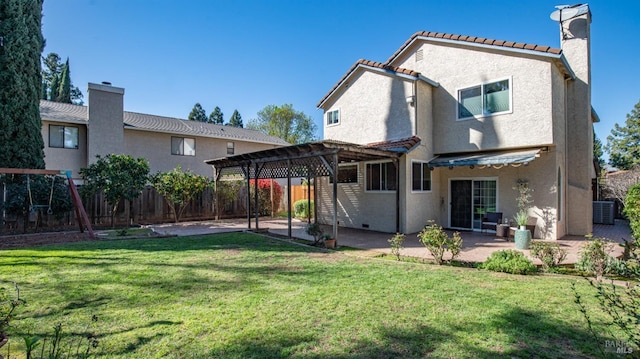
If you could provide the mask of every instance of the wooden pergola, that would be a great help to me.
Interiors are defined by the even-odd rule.
[[[75,211],[79,226],[80,232],[84,234],[84,228],[86,227],[91,238],[95,240],[95,235],[92,229],[91,224],[76,187],[71,177],[71,171],[63,170],[30,169],[14,168],[0,168],[0,174],[45,175],[65,176],[67,180],[70,193],[74,205]]]
[[[338,239],[338,197],[338,165],[342,163],[352,163],[364,161],[383,160],[391,160],[395,166],[397,178],[399,179],[399,159],[403,152],[330,140],[301,144],[236,155],[218,159],[209,160],[204,162],[213,166],[216,189],[220,180],[226,177],[241,177],[246,180],[248,194],[250,189],[250,180],[255,180],[254,202],[255,220],[255,228],[259,229],[258,194],[258,179],[287,179],[288,237],[292,238],[291,177],[302,177],[307,178],[307,184],[313,179],[315,197],[317,195],[315,178],[328,176],[332,178],[333,192],[332,206],[333,218],[333,238]],[[396,231],[399,231],[400,208],[399,203],[400,189],[396,193]],[[251,229],[251,199],[247,195],[247,214],[248,228]],[[317,223],[317,214],[314,218]]]

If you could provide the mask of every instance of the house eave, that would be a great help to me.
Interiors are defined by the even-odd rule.
[[[342,89],[344,84],[349,82],[352,77],[357,73],[358,69],[362,69],[366,71],[370,71],[388,76],[396,77],[404,80],[416,82],[417,81],[421,81],[431,86],[436,87],[441,85],[437,82],[432,80],[421,74],[413,75],[398,72],[388,69],[380,68],[360,63],[351,69],[347,75],[343,77],[339,83],[317,104],[317,108],[323,109],[325,104],[337,93]]]

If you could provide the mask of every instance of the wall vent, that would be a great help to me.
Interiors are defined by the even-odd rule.
[[[415,61],[417,62],[422,61],[424,56],[423,51],[423,49],[420,49],[416,51],[415,57]]]
[[[615,217],[614,214],[614,210],[615,204],[611,201],[593,201],[593,224],[606,224],[613,225]]]
[[[365,228],[369,228],[369,224],[362,224],[362,227]]]

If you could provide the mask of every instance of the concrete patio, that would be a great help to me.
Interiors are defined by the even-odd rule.
[[[462,261],[475,262],[483,262],[493,251],[505,249],[515,249],[515,244],[511,241],[496,237],[495,234],[482,234],[478,232],[460,232],[464,242],[462,253],[457,258]],[[182,236],[243,231],[247,229],[247,224],[246,220],[189,222],[155,225],[149,226],[157,232]],[[338,233],[338,246],[347,246],[377,253],[391,253],[388,241],[392,234],[372,231],[339,227]],[[593,235],[597,238],[606,238],[615,243],[623,243],[623,239],[631,240],[630,230],[626,221],[616,220],[615,225],[607,225],[597,224],[593,226]],[[578,253],[588,240],[584,237],[568,236],[556,242],[569,252],[564,263],[568,264],[575,263],[578,258]],[[416,233],[407,235],[401,255],[420,258],[431,258],[427,250],[419,241]],[[259,228],[278,235],[288,236],[287,219],[260,219]],[[305,233],[306,221],[292,220],[292,237],[311,241],[313,238]],[[622,255],[622,247],[615,245],[612,249],[612,255],[617,256]],[[331,232],[331,226],[322,226],[326,234]],[[524,250],[525,255],[529,255],[530,250]]]

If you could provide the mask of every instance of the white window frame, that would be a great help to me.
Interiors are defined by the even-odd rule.
[[[364,182],[364,188],[365,192],[374,193],[395,193],[399,185],[399,179],[396,171],[392,161],[372,161],[370,162],[365,162],[364,171],[365,171]],[[380,171],[380,181],[381,188],[383,183],[382,176],[383,174],[382,169],[382,165],[389,165],[393,167],[394,173],[396,173],[396,185],[395,183],[396,189],[391,190],[387,189],[374,190],[368,189],[368,181],[369,183],[368,174],[368,166],[376,164],[381,164]]]
[[[195,138],[185,137],[175,136],[171,136],[171,153],[172,155],[181,156],[196,156],[196,143]],[[180,153],[174,153],[173,148],[173,144],[174,138],[176,139],[180,139],[181,141],[181,149]],[[193,142],[193,148],[191,153],[186,153],[185,142],[185,140],[192,140]]]
[[[428,165],[428,161],[416,160],[412,160],[411,163],[411,193],[427,193],[432,192],[433,185],[432,174],[432,170],[428,168],[430,167]],[[429,178],[430,188],[426,191],[423,187],[419,190],[414,189],[413,186],[413,166],[416,162],[421,164],[421,188],[424,181],[424,179],[422,176],[424,172],[424,167],[426,166],[429,174]]]
[[[335,109],[331,111],[327,111],[325,115],[326,125],[327,127],[339,125],[341,121],[341,113],[340,109]],[[330,117],[337,117],[337,121],[336,119],[335,122],[331,122],[330,121]],[[331,115],[333,114],[338,114],[335,116]],[[331,119],[331,121],[333,121],[333,119]]]
[[[348,185],[346,186],[353,185],[358,185],[359,183],[359,174],[360,176],[359,169],[359,165],[356,163],[345,163],[343,164],[339,164],[338,167],[338,172],[340,172],[340,167],[355,166],[356,168],[356,181],[354,182],[340,182],[338,179],[338,185]],[[333,183],[332,178],[332,176],[329,176],[329,183],[331,184]]]
[[[227,149],[226,151],[227,155],[234,155],[235,153],[235,143],[231,141],[230,141],[228,142],[227,143]]]
[[[79,127],[75,126],[68,126],[56,124],[49,124],[49,148],[74,149],[79,149]],[[52,127],[57,127],[62,128],[62,146],[53,146],[51,140],[53,132],[52,131]],[[75,146],[66,146],[67,140],[67,129],[75,129],[75,139],[70,139],[75,141]],[[68,134],[71,135],[71,133]]]
[[[456,121],[462,121],[472,119],[482,118],[511,113],[513,112],[513,82],[512,77],[505,77],[469,86],[462,87],[456,89]],[[508,98],[509,96],[509,110],[499,112],[489,113],[485,112],[485,86],[491,84],[498,82],[504,81],[508,81],[509,91]],[[461,117],[460,110],[460,106],[461,102],[460,93],[465,90],[471,89],[476,87],[480,87],[482,109],[482,113],[477,115],[473,115],[469,117]]]

